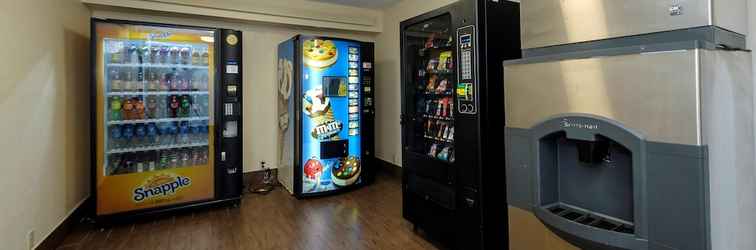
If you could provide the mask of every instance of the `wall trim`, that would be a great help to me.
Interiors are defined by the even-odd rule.
[[[137,9],[142,10],[214,17],[227,19],[271,23],[321,28],[356,31],[376,33],[382,32],[382,13],[365,9],[359,12],[359,8],[338,6],[338,8],[349,8],[355,10],[353,14],[338,15],[327,13],[304,12],[299,10],[267,6],[242,6],[219,3],[200,3],[196,1],[156,0],[81,0],[81,2],[95,8],[106,8],[111,7]],[[315,2],[312,4],[324,4]]]
[[[83,199],[66,215],[64,219],[47,234],[33,249],[38,250],[49,250],[57,249],[78,222],[86,215],[91,196],[88,196]]]
[[[397,177],[401,177],[402,175],[402,167],[399,166],[392,163],[379,158],[375,158],[378,163],[379,171],[387,173],[392,176]]]

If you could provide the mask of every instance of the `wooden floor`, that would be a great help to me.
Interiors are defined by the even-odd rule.
[[[89,224],[78,224],[58,249],[191,249],[329,249],[437,249],[412,230],[412,225],[401,217],[401,183],[400,178],[381,174],[374,184],[348,193],[322,198],[296,200],[280,187],[268,195],[249,194],[244,197],[241,208],[226,207],[173,215],[156,220],[142,221],[101,229]]]

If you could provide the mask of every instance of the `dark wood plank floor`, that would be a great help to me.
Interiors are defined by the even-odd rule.
[[[372,185],[342,195],[303,200],[296,200],[280,187],[268,195],[249,194],[244,197],[241,207],[237,208],[230,207],[211,209],[190,213],[184,213],[105,228],[96,228],[90,224],[78,224],[58,249],[182,249],[329,249],[437,249],[411,229],[412,225],[401,217],[401,180],[397,177],[381,174]]]

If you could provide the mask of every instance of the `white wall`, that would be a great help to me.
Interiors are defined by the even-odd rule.
[[[34,230],[34,246],[47,236],[88,194],[90,173],[89,112],[89,10],[76,0],[31,0],[27,1],[0,1],[0,59],[0,113],[2,117],[0,124],[0,185],[0,249],[28,249],[27,232]]]
[[[276,105],[277,105],[277,85],[276,81],[277,59],[277,47],[279,43],[299,33],[347,38],[365,41],[374,41],[375,37],[372,33],[364,33],[349,31],[319,30],[312,28],[270,24],[255,22],[233,22],[215,19],[136,10],[120,9],[116,11],[95,9],[92,14],[96,17],[190,25],[237,29],[243,32],[244,74],[243,113],[244,125],[243,129],[244,167],[245,172],[260,170],[260,161],[266,161],[266,167],[276,168],[278,149],[277,143],[278,137]]]
[[[457,0],[404,0],[384,10],[383,23],[383,32],[378,35],[376,39],[376,130],[376,156],[385,161],[401,166],[401,129],[400,125],[401,103],[400,54],[400,22],[413,17],[452,3]]]

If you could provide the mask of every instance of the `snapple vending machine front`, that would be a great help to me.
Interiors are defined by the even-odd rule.
[[[240,115],[241,97],[236,94],[241,89],[241,33],[237,31],[110,20],[93,19],[92,92],[93,163],[93,192],[96,196],[96,214],[98,218],[138,214],[193,205],[239,200],[241,185],[241,156]],[[218,107],[231,105],[218,116]]]

